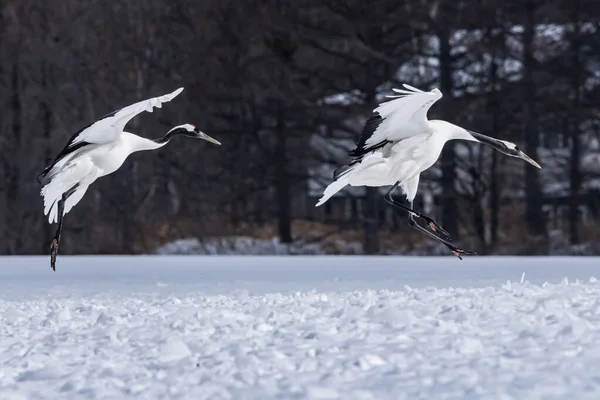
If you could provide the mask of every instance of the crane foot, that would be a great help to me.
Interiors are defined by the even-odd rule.
[[[58,242],[57,238],[54,238],[51,243],[50,247],[51,265],[52,270],[55,271],[56,257],[57,259],[58,249]]]
[[[453,254],[457,256],[461,261],[462,259],[462,255],[477,255],[477,253],[473,251],[466,250],[457,248],[453,246],[449,245],[447,245],[447,246]]]

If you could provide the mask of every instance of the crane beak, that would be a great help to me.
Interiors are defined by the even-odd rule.
[[[198,131],[198,138],[203,139],[217,145],[221,145],[221,143],[217,140],[204,133],[200,131]]]
[[[518,151],[517,157],[522,159],[529,163],[537,168],[541,169],[542,168],[539,164],[524,153],[523,151],[519,150]]]

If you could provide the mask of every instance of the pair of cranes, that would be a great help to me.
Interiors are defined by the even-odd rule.
[[[387,96],[395,99],[381,104],[374,111],[374,115],[366,122],[355,149],[350,152],[351,161],[334,172],[334,180],[325,190],[317,205],[321,205],[346,186],[392,186],[385,196],[385,200],[393,206],[408,211],[409,225],[447,246],[457,256],[476,253],[452,246],[450,235],[432,218],[414,210],[412,205],[417,191],[420,174],[436,162],[445,143],[450,140],[459,139],[484,143],[507,155],[520,158],[539,168],[542,168],[518,148],[514,143],[489,137],[457,126],[445,121],[427,119],[427,113],[430,107],[443,96],[437,88],[428,93],[405,84],[403,89],[393,89],[399,96]],[[88,187],[99,178],[115,171],[121,166],[129,155],[135,152],[161,148],[176,136],[181,136],[202,139],[218,145],[222,144],[190,124],[177,125],[159,139],[147,139],[123,130],[132,118],[145,111],[150,112],[175,98],[184,88],[180,88],[171,93],[141,101],[108,114],[74,134],[54,160],[37,178],[42,187],[41,192],[44,202],[44,215],[48,216],[49,223],[58,222],[58,227],[50,245],[51,267],[54,271],[62,231],[63,217],[82,199]],[[411,207],[396,200],[392,195],[398,187],[402,188]],[[431,232],[418,224],[415,218],[424,219]]]

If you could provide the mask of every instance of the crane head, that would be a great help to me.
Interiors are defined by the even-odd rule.
[[[515,143],[507,141],[502,140],[498,140],[499,145],[495,148],[504,154],[522,159],[527,162],[536,167],[540,169],[543,168],[539,164],[528,156],[521,150],[517,146]]]
[[[515,143],[490,137],[473,131],[467,130],[467,131],[475,140],[488,145],[494,148],[500,152],[507,155],[514,157],[519,158],[540,169],[542,168],[537,162],[532,159],[519,149]]]
[[[221,145],[221,143],[198,129],[195,125],[189,124],[185,124],[176,127],[171,130],[171,132],[182,135],[188,137],[202,139],[208,141],[214,144]]]

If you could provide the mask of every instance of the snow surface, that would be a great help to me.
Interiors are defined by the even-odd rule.
[[[429,399],[600,399],[600,284],[593,277],[598,275],[599,257],[505,258],[470,257],[461,262],[453,257],[231,256],[123,256],[73,257],[59,256],[56,273],[50,270],[48,257],[0,257],[0,399]]]
[[[230,236],[228,237],[208,237],[201,240],[197,238],[189,238],[179,239],[165,244],[156,249],[155,253],[161,255],[188,255],[192,254],[209,255],[327,255],[327,249],[317,241],[297,239],[291,243],[282,243],[278,237],[267,239],[244,236]],[[334,241],[336,254],[352,255],[363,254],[362,242],[348,242],[341,240]],[[447,247],[443,249],[447,252]]]

